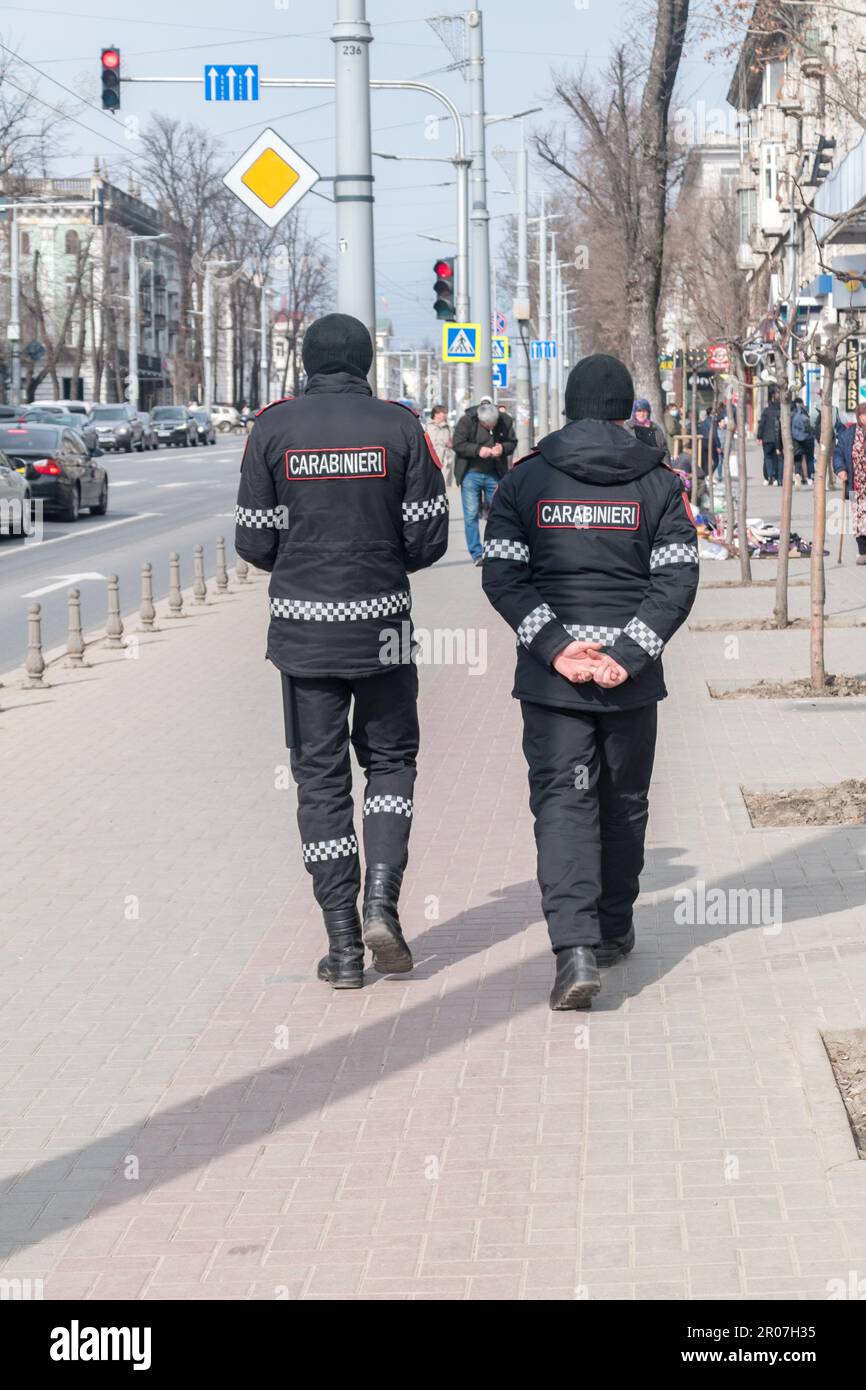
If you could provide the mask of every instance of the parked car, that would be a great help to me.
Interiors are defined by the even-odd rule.
[[[157,449],[159,446],[159,441],[155,425],[150,412],[142,411],[138,411],[138,417],[142,424],[144,444],[144,448],[149,449]]]
[[[12,420],[19,419],[24,407],[18,407],[6,404],[0,404],[0,420]]]
[[[191,412],[196,422],[198,442],[204,445],[216,445],[216,432],[212,415],[207,409],[197,408]]]
[[[98,459],[103,456],[100,448],[91,456],[79,432],[67,427],[40,423],[14,422],[0,425],[0,451],[7,456],[12,466],[26,481],[32,498],[43,502],[46,511],[57,511],[63,520],[77,521],[81,508],[89,508],[92,515],[105,515],[108,505],[108,475]]]
[[[197,423],[188,408],[181,406],[156,406],[151,413],[159,443],[188,447],[198,443],[198,434]]]
[[[88,417],[67,411],[62,405],[50,405],[34,404],[26,408],[20,418],[23,422],[55,424],[75,429],[80,433],[91,452],[100,447],[98,434],[95,426],[89,422]]]
[[[94,405],[88,421],[96,428],[100,448],[105,449],[123,450],[128,453],[135,449],[143,452],[143,432],[142,425],[137,413],[129,403]]]
[[[24,476],[20,474],[6,455],[0,451],[0,536],[16,536],[25,534],[26,511],[30,498],[30,488]]]
[[[211,412],[216,429],[221,433],[225,433],[240,427],[240,417],[236,407],[229,405],[214,405]]]

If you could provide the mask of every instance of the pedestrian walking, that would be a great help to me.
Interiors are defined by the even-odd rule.
[[[852,498],[853,523],[858,553],[856,565],[866,566],[866,401],[861,401],[857,406],[854,423],[841,430],[838,435],[832,458],[833,471],[843,485],[845,496]]]
[[[791,428],[794,442],[794,484],[800,486],[801,482],[807,486],[813,486],[815,463],[815,437],[810,417],[802,398],[797,398],[793,405]]]
[[[453,439],[455,458],[455,481],[460,486],[467,548],[475,564],[481,566],[483,553],[479,532],[479,511],[483,499],[490,505],[501,477],[506,473],[517,442],[513,422],[510,417],[504,418],[488,396],[466,411],[455,428]]]
[[[450,487],[454,479],[454,458],[452,432],[448,420],[447,408],[440,403],[433,407],[427,433],[433,448],[441,464],[446,487]]]
[[[517,632],[518,653],[514,695],[521,703],[543,908],[557,965],[550,1006],[556,1010],[585,1008],[600,988],[599,970],[625,957],[634,947],[633,906],[639,892],[659,701],[667,695],[660,655],[691,609],[699,577],[695,528],[678,474],[664,463],[664,450],[626,429],[634,398],[632,378],[617,358],[599,355],[582,359],[569,374],[565,396],[566,425],[549,435],[502,480],[493,505],[484,548],[483,588],[494,607]]]
[[[666,462],[670,462],[670,454],[666,431],[659,425],[652,420],[650,402],[644,398],[637,398],[634,403],[634,407],[630,418],[626,423],[625,427],[644,441],[663,450]]]
[[[409,574],[435,563],[447,548],[448,506],[442,474],[414,410],[373,398],[367,378],[374,354],[369,332],[357,319],[332,313],[310,325],[301,352],[308,383],[301,398],[269,406],[257,415],[243,456],[237,511],[236,550],[248,563],[271,573],[267,656],[282,673],[286,741],[297,791],[302,853],[325,924],[330,947],[317,972],[336,989],[363,985],[364,942],[371,949],[374,968],[381,973],[409,971],[413,961],[399,924],[398,897],[407,860],[418,747],[417,670],[411,659]],[[363,837],[366,865],[362,923],[357,912],[360,872],[353,803],[350,743],[365,774]]]
[[[759,420],[756,436],[763,446],[763,477],[765,486],[781,485],[783,476],[783,461],[781,453],[782,438],[781,431],[781,413],[777,388],[771,388],[768,394],[768,399]]]
[[[722,478],[722,443],[716,410],[711,406],[698,426],[698,433],[702,440],[702,456],[706,463],[708,472],[718,479]]]
[[[666,407],[663,417],[663,426],[666,437],[669,456],[672,460],[682,446],[682,425],[679,407],[674,402]]]

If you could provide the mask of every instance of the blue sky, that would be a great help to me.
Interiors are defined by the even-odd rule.
[[[32,5],[0,5],[1,40],[44,73],[39,90],[46,101],[70,101],[60,84],[99,107],[99,48],[119,44],[125,75],[200,77],[207,62],[257,62],[262,76],[332,76],[334,51],[329,37],[335,9],[333,0],[203,0],[148,0],[145,19],[139,0],[72,0],[64,7],[38,1]],[[115,173],[135,159],[135,144],[123,122],[133,117],[143,122],[156,110],[208,126],[225,144],[226,169],[266,124],[275,127],[323,176],[333,172],[333,98],[327,91],[263,92],[258,104],[242,105],[205,103],[203,84],[124,86],[120,118],[84,107],[66,128],[65,151],[55,173],[88,174],[97,152]],[[631,0],[562,0],[496,0],[484,7],[488,113],[504,114],[540,104],[547,110],[527,123],[548,124],[557,116],[549,101],[552,70],[602,69],[612,44],[631,34],[637,43],[652,37]],[[378,312],[393,319],[398,339],[406,346],[434,336],[431,267],[438,248],[417,233],[453,239],[454,193],[449,165],[375,160]],[[419,78],[445,90],[463,109],[466,87],[459,73],[447,71],[452,56],[424,19],[444,9],[440,0],[368,0],[367,10],[374,34],[370,73],[378,78]],[[454,142],[446,122],[440,126],[438,142],[427,138],[435,105],[421,93],[373,93],[374,149],[406,155],[452,154]],[[680,83],[680,101],[722,106],[727,80],[726,68],[706,64],[697,50],[685,66]],[[492,158],[489,162],[491,228],[494,247],[513,205],[504,174]],[[305,201],[311,225],[330,253],[334,242],[333,207],[310,194]],[[491,127],[488,150],[517,140],[516,125]],[[533,188],[540,188],[544,170],[533,167]]]

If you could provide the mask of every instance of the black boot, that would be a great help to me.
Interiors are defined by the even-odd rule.
[[[595,949],[596,961],[599,968],[607,968],[625,958],[632,950],[635,944],[635,934],[633,924],[622,936],[603,938],[601,942]]]
[[[398,901],[403,872],[386,864],[377,863],[367,866],[365,879],[363,921],[363,940],[372,953],[374,969],[380,974],[406,973],[412,970],[413,962],[411,952],[403,937],[398,916]]]
[[[334,989],[348,989],[361,988],[363,984],[363,972],[364,952],[359,916],[356,907],[324,912],[324,920],[329,942],[329,953],[319,962],[317,972],[318,978],[331,984]]]
[[[550,1009],[555,1010],[575,1010],[589,1007],[593,998],[600,990],[601,982],[594,950],[589,947],[574,947],[561,950],[556,954],[556,974],[553,989],[550,996]]]

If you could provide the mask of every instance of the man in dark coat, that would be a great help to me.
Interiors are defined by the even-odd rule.
[[[470,407],[457,423],[453,438],[455,461],[455,482],[460,486],[467,548],[475,564],[481,566],[483,554],[478,522],[482,499],[491,504],[500,478],[506,473],[517,443],[514,423],[510,416],[502,414],[489,398],[483,398],[477,407]]]
[[[616,358],[600,354],[581,360],[569,375],[565,399],[567,425],[544,438],[499,484],[485,539],[483,587],[493,606],[518,634],[518,658],[513,695],[521,701],[543,907],[556,960],[556,976],[550,1002],[553,1009],[585,1008],[600,987],[599,969],[624,957],[634,946],[633,907],[639,891],[659,701],[666,696],[660,653],[690,612],[699,578],[695,526],[677,473],[664,463],[664,450],[626,430],[634,396],[630,373]]]
[[[759,420],[756,436],[763,446],[763,473],[765,486],[782,485],[784,465],[782,455],[781,412],[777,388],[771,388],[768,395],[768,400]]]
[[[272,404],[257,415],[243,458],[237,510],[236,551],[253,565],[271,573],[268,657],[282,673],[287,746],[298,791],[298,817],[303,854],[325,922],[330,950],[319,966],[319,976],[336,988],[361,987],[365,942],[372,952],[374,968],[383,973],[411,970],[413,961],[400,927],[397,902],[407,858],[418,747],[417,670],[412,661],[409,574],[436,562],[447,548],[448,506],[441,470],[413,410],[373,398],[367,378],[374,354],[369,332],[357,319],[334,313],[315,322],[305,334],[301,355],[308,379],[303,398]],[[357,907],[360,873],[353,807],[350,741],[367,778],[362,820],[366,867],[362,933]]]

